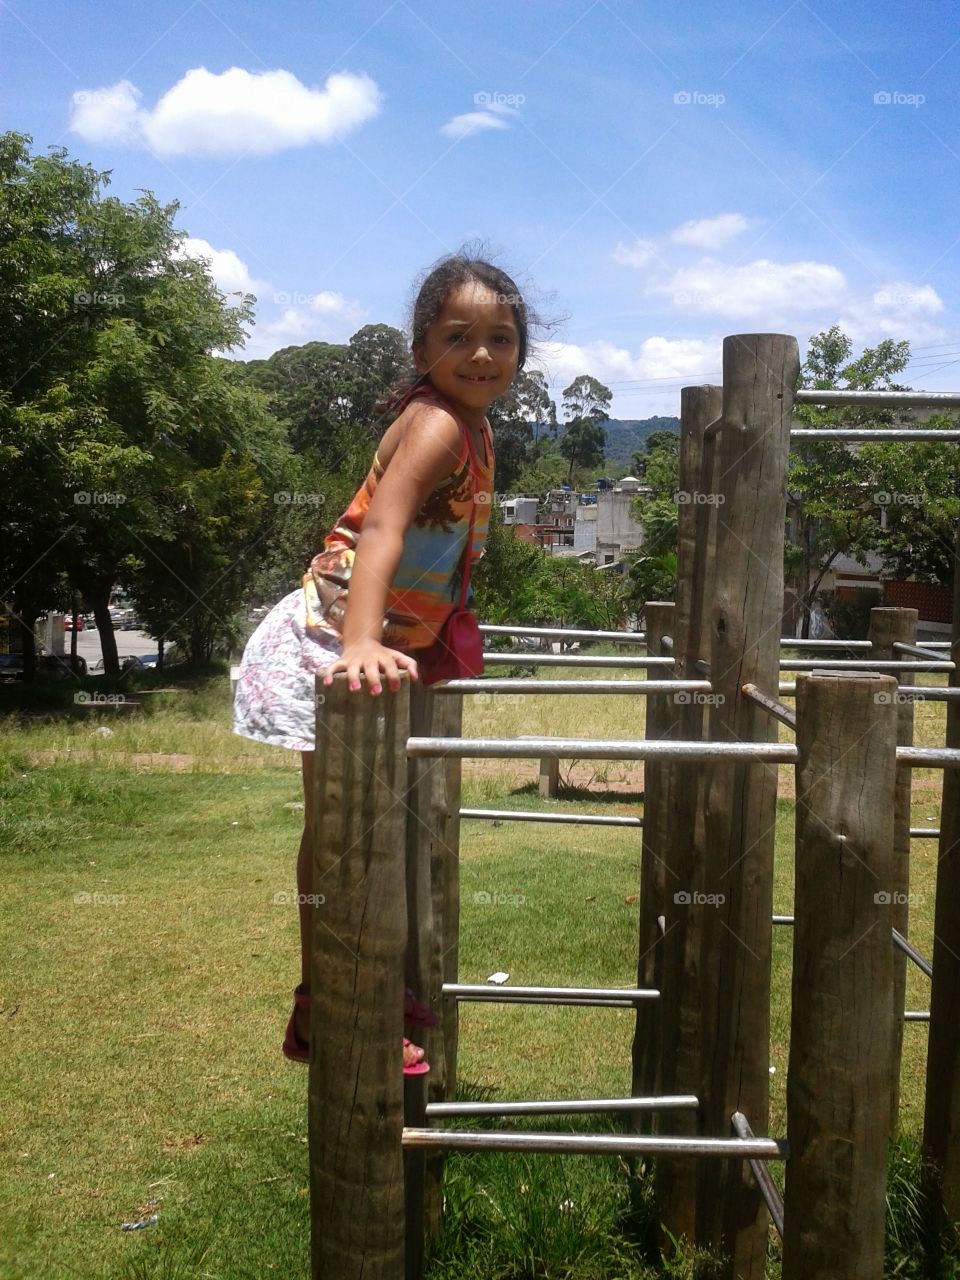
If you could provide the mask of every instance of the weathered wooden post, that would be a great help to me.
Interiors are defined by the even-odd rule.
[[[712,705],[710,709],[710,739],[722,742],[777,740],[777,723],[740,690],[747,681],[776,694],[783,604],[783,556],[787,473],[793,398],[800,367],[797,339],[776,334],[730,336],[724,340],[722,425],[718,442],[717,527],[713,597],[710,607]],[[702,1047],[701,1096],[704,1131],[712,1136],[728,1135],[733,1112],[741,1111],[758,1134],[768,1131],[771,948],[777,769],[766,763],[717,761],[709,766],[706,783],[707,896],[715,899],[701,908],[705,957],[698,1036]],[[699,1240],[720,1247],[732,1258],[728,1275],[744,1280],[763,1280],[768,1214],[747,1166],[739,1162],[702,1161],[698,1170]]]
[[[957,1012],[960,1007],[960,769],[945,769],[941,809],[932,966],[931,1011],[928,1046],[923,1144],[924,1153],[933,1168],[932,1190],[943,1214],[952,1221],[960,1221],[960,1037],[957,1030]],[[951,658],[956,667],[949,674],[949,687],[960,687],[960,525],[958,521],[954,553],[953,614]],[[960,749],[960,702],[955,699],[947,702],[946,725],[946,747]]]
[[[648,988],[660,986],[662,951],[657,917],[663,914],[665,885],[666,793],[669,786],[669,766],[664,762],[648,760],[644,764],[643,815],[639,907],[638,988]],[[632,1093],[636,1096],[657,1094],[660,1090],[659,1022],[662,1000],[658,1001],[640,1001],[637,1005],[633,1052]],[[663,636],[670,635],[675,607],[674,602],[646,602],[644,608],[646,647],[648,656],[664,656]],[[650,741],[670,736],[671,710],[668,694],[651,694],[646,697],[645,738]],[[649,1132],[649,1113],[634,1112],[631,1118],[637,1132]]]
[[[661,977],[663,996],[656,1010],[659,1020],[660,1086],[664,1092],[696,1094],[700,1086],[700,988],[703,941],[700,926],[703,908],[693,901],[706,880],[702,790],[704,771],[700,765],[677,762],[671,766],[672,781],[665,798],[666,811],[663,852],[665,885]],[[705,627],[711,593],[717,503],[710,500],[715,491],[716,435],[704,436],[704,429],[721,415],[722,388],[696,385],[681,390],[681,427],[678,505],[678,569],[673,651],[675,679],[703,679],[696,662],[709,657],[710,643]],[[657,1162],[656,1195],[660,1223],[672,1236],[693,1239],[696,1231],[696,1162],[666,1159]],[[674,737],[684,740],[703,739],[710,701],[701,694],[678,692],[669,700]],[[698,1111],[682,1110],[670,1115],[669,1130],[674,1136],[692,1136],[700,1130]]]
[[[909,932],[909,914],[911,798],[912,769],[903,763],[897,769],[894,821],[894,878],[890,908],[890,925],[906,937]],[[868,637],[872,644],[871,657],[877,660],[896,660],[904,655],[893,646],[897,643],[916,644],[918,613],[916,609],[881,607],[871,609]],[[907,955],[898,947],[893,947],[894,1065],[891,1100],[892,1126],[896,1127],[899,1112],[900,1082],[906,988]],[[910,698],[898,696],[897,745],[913,745],[914,705]],[[899,675],[900,685],[913,684],[913,673],[905,672]]]
[[[318,707],[313,805],[314,833],[313,887],[320,900],[315,907],[312,963],[311,1056],[309,1072],[309,1131],[312,1276],[317,1280],[397,1280],[404,1272],[405,1215],[401,1136],[403,1121],[402,1027],[407,916],[404,849],[406,836],[407,744],[410,719],[410,684],[403,678],[399,693],[373,697],[348,691],[345,677],[337,676]]]
[[[892,1129],[889,1103],[893,1068],[893,949],[890,931],[893,886],[897,881],[893,831],[896,781],[897,683],[893,676],[818,672],[797,677],[797,749],[796,853],[791,1037],[787,1087],[789,1159],[786,1172],[783,1280],[881,1280],[883,1273],[887,1149]]]

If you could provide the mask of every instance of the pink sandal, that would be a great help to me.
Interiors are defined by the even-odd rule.
[[[412,989],[408,987],[405,990],[404,1017],[404,1025],[413,1027],[430,1028],[438,1024],[439,1018],[437,1013],[430,1007],[417,999]]]
[[[289,1019],[282,1047],[283,1054],[290,1060],[309,1064],[310,1043],[304,1040],[296,1033],[294,1015],[297,1008],[310,1009],[310,997],[300,982],[294,991],[294,1010]],[[403,1066],[403,1074],[414,1076],[427,1074],[431,1070],[429,1065],[422,1056],[420,1061]],[[429,1009],[414,1000],[415,1005],[436,1021],[436,1015]],[[413,1024],[413,1019],[407,1017],[409,1004],[405,1003],[405,1019]],[[404,1037],[403,1048],[407,1048],[412,1043]],[[408,1001],[414,999],[412,993],[408,991]],[[421,1025],[434,1025],[428,1022]],[[420,1048],[421,1055],[425,1052]]]

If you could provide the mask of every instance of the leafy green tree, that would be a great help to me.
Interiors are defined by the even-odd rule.
[[[107,606],[122,563],[151,543],[173,543],[197,523],[198,512],[190,507],[190,476],[217,468],[225,452],[239,466],[253,465],[268,474],[286,453],[281,431],[265,412],[262,399],[211,353],[238,345],[250,316],[251,297],[230,308],[203,265],[178,253],[184,233],[174,226],[177,204],[160,205],[150,192],[129,204],[103,195],[110,176],[69,159],[63,149],[33,157],[26,136],[7,134],[0,138],[0,366],[7,386],[0,400],[0,451],[9,479],[8,535],[0,541],[0,563],[23,622],[25,651],[30,650],[35,614],[62,573],[84,595],[97,620],[107,672],[117,670],[116,646]]]
[[[660,431],[649,434],[643,448],[633,456],[637,475],[652,492],[640,494],[631,501],[631,514],[643,529],[644,558],[659,558],[677,552],[679,481],[679,435],[671,431]],[[646,596],[647,599],[673,599],[672,589],[670,596]],[[662,573],[662,569],[648,567],[643,573]]]
[[[603,464],[606,435],[602,423],[608,419],[612,392],[596,379],[588,375],[579,375],[563,392],[563,406],[566,417],[560,442],[560,451],[569,463],[567,483],[572,483],[575,468],[594,468]]]

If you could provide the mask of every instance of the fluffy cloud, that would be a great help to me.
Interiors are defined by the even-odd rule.
[[[614,261],[620,264],[636,268],[641,268],[649,263],[657,254],[657,245],[653,240],[638,238],[628,246],[618,242],[613,254]]]
[[[719,249],[743,233],[751,225],[751,221],[740,213],[729,213],[713,217],[687,221],[676,228],[669,234],[669,240],[675,244],[693,246],[709,251]]]
[[[567,384],[580,374],[586,373],[605,383],[657,379],[699,378],[711,370],[719,370],[721,346],[720,339],[671,339],[655,335],[644,340],[635,353],[601,339],[584,345],[555,342],[544,343],[538,351],[539,360],[552,384]]]
[[[914,342],[939,340],[947,336],[947,330],[931,318],[945,311],[944,304],[934,288],[927,284],[922,285],[904,281],[896,281],[881,286],[868,297],[850,300],[840,314],[839,324],[855,343],[870,343],[882,338],[907,339]]]
[[[292,293],[280,291],[262,300],[281,304],[282,310],[275,319],[257,322],[243,351],[235,353],[242,359],[263,358],[284,347],[316,341],[342,342],[347,340],[365,320],[367,312],[359,303],[333,291],[322,291],[314,294]],[[258,307],[258,316],[263,310]]]
[[[509,127],[507,122],[502,115],[490,110],[484,110],[461,114],[453,117],[442,126],[439,131],[443,135],[458,140],[477,132],[492,129],[504,130]]]
[[[650,284],[648,291],[669,298],[674,305],[691,312],[721,316],[740,321],[756,320],[768,324],[778,322],[782,317],[814,313],[834,312],[847,300],[848,286],[842,272],[830,264],[813,261],[779,263],[764,259],[741,265],[729,265],[710,258],[704,258],[698,263],[675,270],[667,280]]]
[[[207,241],[201,238],[187,237],[181,244],[177,256],[205,260],[209,272],[220,290],[229,296],[238,292],[255,294],[259,297],[271,288],[267,282],[255,279],[244,261],[231,249],[216,249]]]
[[[105,88],[74,93],[69,128],[90,142],[121,142],[148,146],[159,154],[209,155],[268,154],[288,148],[330,142],[348,134],[378,114],[382,98],[376,83],[370,77],[343,72],[330,75],[322,88],[308,88],[288,71],[250,72],[236,66],[218,75],[202,67],[191,69],[148,110],[140,107],[141,92],[127,79]]]

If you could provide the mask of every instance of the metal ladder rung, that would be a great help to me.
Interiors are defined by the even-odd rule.
[[[691,1108],[695,1108],[700,1104],[696,1095],[663,1095],[657,1096],[604,1099],[542,1100],[491,1102],[456,1102],[427,1104],[425,1112],[427,1118],[462,1116],[543,1115],[646,1111]]]
[[[416,1128],[404,1127],[402,1135],[403,1147],[461,1150],[492,1150],[610,1155],[666,1155],[770,1160],[787,1158],[790,1150],[785,1140],[765,1138],[744,1139],[736,1138],[675,1137],[639,1135],[518,1132],[493,1132],[469,1130]]]
[[[489,984],[474,984],[446,983],[441,986],[441,994],[453,996],[459,1000],[496,1003],[515,1003],[581,1005],[616,1007],[632,1007],[641,1000],[658,999],[661,993],[656,989],[576,988],[527,986],[493,986]]]

